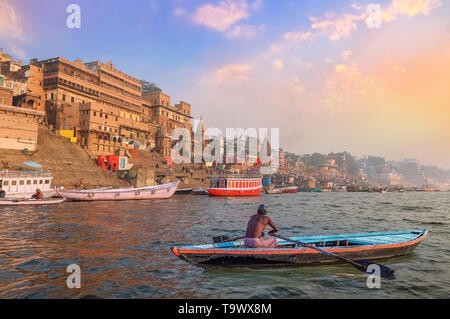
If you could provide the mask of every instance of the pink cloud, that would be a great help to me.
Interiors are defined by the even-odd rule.
[[[248,81],[249,79],[249,74],[252,69],[251,65],[247,64],[234,64],[232,65],[228,65],[217,69],[214,73],[213,79],[213,83],[217,85],[226,84],[231,85]]]
[[[7,0],[3,1],[0,1],[0,19],[1,23],[0,32],[0,37],[9,39],[14,40],[18,40],[22,41],[26,38],[22,27],[20,21],[20,19],[15,9],[11,3]]]
[[[229,38],[251,38],[255,36],[261,31],[265,29],[264,25],[255,26],[251,25],[237,25],[227,30],[226,35]]]
[[[333,13],[326,13],[323,18],[312,17],[310,18],[312,23],[311,28],[318,31],[327,34],[331,40],[339,40],[340,38],[347,37],[355,30],[357,29],[357,23],[365,18],[365,14],[356,15],[347,13],[337,16]]]
[[[223,31],[227,30],[230,26],[239,21],[248,17],[249,15],[247,2],[243,0],[228,0],[224,1],[221,1],[218,6],[213,5],[209,3],[197,9],[193,17],[194,22],[208,27],[219,31]]]

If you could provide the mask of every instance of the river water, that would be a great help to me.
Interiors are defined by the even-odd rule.
[[[216,198],[205,196],[177,195],[167,200],[81,203],[69,202],[51,207],[0,208],[0,298],[79,298],[88,297],[111,298],[448,298],[450,294],[450,220],[450,193],[412,193],[307,193],[272,195],[248,198]],[[186,263],[171,253],[170,246],[211,242],[212,236],[224,235],[235,237],[243,235],[248,220],[262,201],[270,206],[270,215],[285,235],[316,235],[416,229],[429,229],[429,235],[410,256],[388,259],[381,262],[396,270],[396,281],[381,281],[381,289],[368,289],[366,283],[366,275],[347,265],[313,266],[266,269],[229,269],[210,267],[204,269]],[[81,269],[81,289],[68,289],[66,267],[71,264],[78,264]]]

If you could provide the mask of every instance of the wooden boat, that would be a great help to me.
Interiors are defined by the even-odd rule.
[[[37,205],[50,205],[59,204],[65,201],[65,199],[58,199],[50,198],[48,199],[37,200],[35,199],[25,199],[21,200],[17,199],[0,199],[0,206],[16,206]]]
[[[192,194],[197,195],[207,195],[209,194],[207,190],[204,188],[195,188],[194,190],[193,188]]]
[[[280,189],[270,189],[266,191],[266,194],[281,194],[282,192],[282,190]]]
[[[259,196],[261,192],[262,186],[262,177],[257,175],[224,174],[226,175],[213,176],[210,180],[210,188],[207,189],[209,196]]]
[[[122,188],[118,189],[94,190],[68,190],[70,191],[62,190],[58,190],[57,194],[63,198],[75,201],[109,201],[132,200],[162,199],[166,199],[173,196],[180,182],[178,182],[150,187],[138,188]]]
[[[186,189],[177,189],[175,193],[177,195],[184,195],[191,194],[193,190],[193,188],[190,188]]]
[[[177,247],[170,248],[174,254],[187,262],[197,265],[214,265],[232,267],[258,267],[291,266],[332,263],[339,262],[334,258],[309,248],[297,247],[293,243],[278,239],[279,248],[245,248],[242,240],[233,242]],[[292,237],[292,239],[325,248],[326,250],[351,259],[364,259],[369,260],[399,256],[408,255],[427,235],[427,230],[408,230],[406,231],[382,232],[338,235],[300,237]]]
[[[282,193],[297,193],[298,187],[294,186],[292,187],[286,187],[281,189],[282,191]]]

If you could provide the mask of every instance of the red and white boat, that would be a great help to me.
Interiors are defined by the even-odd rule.
[[[262,187],[262,177],[257,175],[249,175],[229,174],[212,177],[210,180],[210,186],[207,190],[210,196],[259,196],[261,192]]]
[[[178,182],[150,187],[138,188],[105,189],[87,190],[57,190],[58,195],[66,199],[76,201],[109,201],[132,200],[162,199],[171,198],[175,193],[180,182]]]
[[[292,187],[286,187],[281,189],[282,191],[282,193],[297,193],[298,189],[298,187],[294,186]]]

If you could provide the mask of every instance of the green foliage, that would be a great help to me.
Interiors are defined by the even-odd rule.
[[[142,88],[142,94],[151,93],[157,93],[162,91],[155,83],[146,81],[145,80],[141,80]]]

